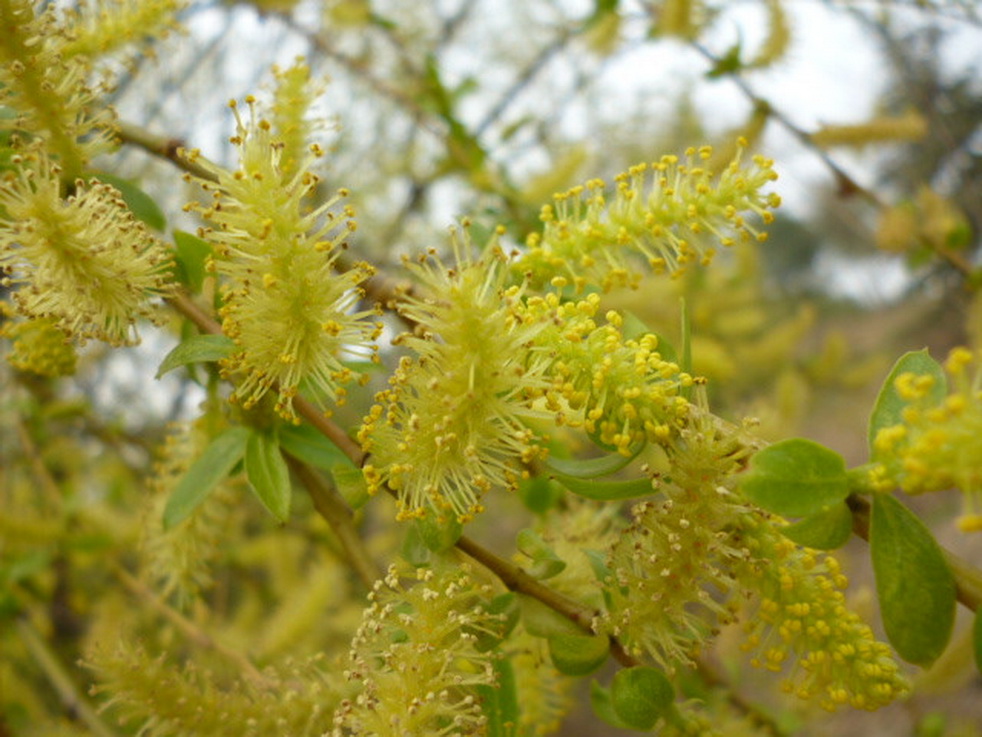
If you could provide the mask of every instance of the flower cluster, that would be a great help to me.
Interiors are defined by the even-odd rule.
[[[167,295],[171,288],[168,276],[170,261],[168,251],[129,210],[117,189],[97,181],[75,182],[75,193],[65,200],[61,196],[60,168],[41,153],[14,157],[18,169],[5,173],[0,191],[0,208],[5,214],[0,221],[0,268],[5,286],[15,287],[11,300],[19,313],[33,319],[48,319],[67,335],[83,341],[94,337],[116,346],[136,342],[135,324],[138,318],[155,319],[156,313],[150,299]]]
[[[77,357],[74,347],[63,332],[49,319],[14,320],[5,320],[0,327],[0,336],[9,339],[13,347],[7,358],[8,362],[18,370],[48,377],[68,376],[75,373]],[[6,303],[0,302],[0,317],[8,318],[13,316],[13,311]]]
[[[588,283],[600,284],[605,291],[619,285],[636,287],[642,274],[634,265],[640,258],[655,272],[680,276],[692,263],[710,264],[718,246],[728,247],[747,239],[765,240],[766,234],[746,220],[751,213],[767,224],[774,218],[770,210],[780,205],[778,195],[762,193],[762,188],[776,178],[772,161],[756,155],[751,166],[741,166],[742,145],[733,160],[717,178],[704,163],[713,156],[711,146],[687,150],[685,162],[670,154],[649,165],[640,163],[616,178],[617,187],[612,203],[607,201],[604,181],[595,179],[556,196],[556,203],[542,208],[543,231],[529,236],[526,254],[517,266],[546,282],[557,275],[570,279],[577,291],[582,291]]]
[[[965,494],[966,506],[958,525],[965,531],[982,530],[982,466],[979,462],[982,432],[982,362],[966,348],[954,348],[944,366],[950,380],[950,392],[938,402],[934,376],[902,373],[895,380],[896,393],[909,404],[903,410],[900,423],[880,429],[874,441],[874,449],[884,459],[873,471],[878,486],[888,487],[895,485],[912,494],[957,488]]]
[[[0,130],[16,131],[30,139],[40,140],[70,181],[81,175],[88,161],[96,154],[105,151],[109,143],[113,117],[107,110],[95,108],[95,95],[88,85],[90,63],[84,55],[69,53],[67,47],[76,34],[70,23],[61,17],[53,4],[35,16],[35,4],[29,0],[1,0],[0,5],[0,27],[4,28],[0,41],[0,106],[15,111],[15,116],[0,118]]]
[[[689,405],[680,392],[697,381],[659,353],[657,337],[648,333],[633,339],[624,338],[622,315],[612,311],[606,314],[606,323],[599,326],[595,317],[601,301],[595,293],[580,301],[561,303],[554,293],[544,297],[529,300],[529,312],[553,312],[556,316],[549,328],[536,341],[551,357],[549,371],[550,385],[545,394],[545,407],[552,413],[557,424],[580,427],[601,443],[625,455],[645,441],[666,444],[674,437],[688,415]]]
[[[358,435],[364,449],[371,457],[363,469],[371,494],[387,485],[398,492],[401,518],[424,517],[430,510],[440,518],[450,515],[464,522],[482,510],[481,497],[494,487],[514,488],[526,464],[539,454],[533,434],[520,420],[538,414],[531,409],[532,400],[546,388],[547,357],[532,346],[537,335],[544,329],[547,314],[528,314],[521,299],[521,287],[506,287],[509,274],[505,257],[493,242],[478,260],[471,256],[469,242],[461,243],[454,234],[455,264],[447,267],[434,253],[419,263],[407,263],[424,290],[422,296],[404,294],[397,310],[416,327],[414,334],[401,335],[395,342],[409,348],[417,357],[403,357],[386,390],[380,392]]]
[[[455,567],[440,574],[431,569],[418,569],[416,585],[404,586],[395,568],[390,569],[384,580],[377,582],[369,597],[371,603],[351,644],[350,663],[344,677],[362,687],[356,698],[343,700],[334,715],[334,737],[349,735],[370,735],[400,737],[404,735],[467,735],[480,733],[485,722],[476,688],[495,685],[493,654],[477,647],[479,635],[499,635],[503,617],[486,611],[491,588],[476,582],[467,567]]]
[[[213,245],[216,254],[209,267],[223,278],[223,330],[238,348],[224,364],[225,375],[242,374],[232,398],[249,408],[275,387],[278,393],[277,412],[287,419],[297,420],[291,401],[304,381],[316,400],[343,403],[353,371],[340,360],[342,355],[377,358],[374,342],[381,330],[381,323],[368,320],[372,310],[356,311],[363,294],[358,285],[374,272],[368,264],[360,264],[342,273],[336,273],[337,253],[345,247],[344,239],[355,227],[351,207],[335,210],[345,191],[310,210],[305,200],[317,193],[318,177],[309,170],[318,149],[287,177],[280,165],[281,147],[270,124],[257,116],[253,98],[249,97],[250,119],[243,122],[233,102],[238,133],[231,139],[239,152],[239,168],[233,172],[202,161],[201,165],[215,176],[219,184],[200,183],[213,197],[208,206],[187,205],[218,227],[200,230],[200,235]]]
[[[744,625],[748,636],[743,649],[756,653],[751,664],[776,672],[782,671],[789,660],[796,660],[782,687],[804,699],[816,699],[821,707],[830,711],[846,705],[861,709],[874,710],[906,695],[910,688],[892,656],[888,646],[876,640],[870,628],[853,612],[846,607],[842,591],[848,583],[836,559],[796,545],[782,535],[776,521],[759,515],[745,518],[742,533],[751,556],[736,572],[741,585],[759,593],[759,606]]]

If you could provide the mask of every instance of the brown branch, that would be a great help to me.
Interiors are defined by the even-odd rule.
[[[317,512],[326,520],[338,539],[351,565],[366,588],[370,589],[376,580],[381,579],[381,573],[368,553],[354,526],[351,511],[336,489],[326,482],[322,475],[308,465],[287,454],[286,459],[291,469],[308,491]]]

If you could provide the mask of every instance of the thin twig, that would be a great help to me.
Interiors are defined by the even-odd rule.
[[[337,537],[352,567],[364,585],[370,589],[376,580],[381,579],[381,573],[366,549],[354,526],[351,512],[344,500],[333,487],[328,484],[320,474],[308,465],[286,454],[286,459],[291,469],[307,489],[316,510],[327,522]]]
[[[104,723],[96,711],[86,700],[75,684],[67,669],[60,661],[55,653],[26,616],[21,616],[16,619],[16,626],[21,640],[56,692],[66,712],[82,721],[91,732],[99,737],[117,737],[117,733]]]
[[[265,688],[272,685],[245,654],[226,646],[204,631],[197,625],[165,602],[145,584],[130,574],[127,570],[117,563],[111,562],[110,566],[114,574],[131,593],[148,604],[178,629],[191,643],[200,648],[213,651],[223,656],[238,666],[243,675],[258,686]]]

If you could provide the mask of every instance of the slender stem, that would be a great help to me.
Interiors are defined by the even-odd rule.
[[[135,145],[159,157],[169,160],[183,170],[199,178],[211,181],[216,181],[215,176],[198,162],[202,159],[199,155],[195,160],[187,156],[185,143],[179,139],[171,138],[151,133],[136,125],[120,120],[117,124],[117,136],[124,143]]]
[[[322,476],[308,465],[288,455],[286,459],[291,469],[305,486],[317,511],[328,523],[337,537],[347,556],[348,560],[364,585],[369,588],[381,577],[381,573],[368,553],[353,524],[351,511],[336,490],[326,482]]]
[[[96,711],[85,699],[77,687],[68,671],[31,622],[26,616],[16,618],[16,625],[20,638],[55,690],[65,709],[70,715],[77,716],[96,737],[117,737],[117,733],[103,722]]]
[[[242,653],[226,646],[204,631],[197,625],[158,597],[150,588],[133,576],[118,563],[112,562],[111,567],[114,574],[133,595],[147,603],[172,624],[191,642],[198,647],[216,652],[231,661],[241,670],[242,674],[257,685],[263,687],[271,685],[254,664]]]

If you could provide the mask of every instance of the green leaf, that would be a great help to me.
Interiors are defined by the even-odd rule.
[[[512,664],[507,658],[494,659],[495,685],[478,685],[477,692],[486,721],[485,726],[487,737],[515,737],[520,715],[516,681]]]
[[[515,594],[511,592],[499,595],[492,599],[485,608],[486,613],[500,618],[501,624],[495,626],[465,627],[465,631],[474,636],[474,646],[480,653],[488,652],[498,647],[504,638],[508,636],[514,629],[521,617],[521,611]]]
[[[565,493],[562,487],[557,483],[543,475],[536,475],[520,481],[518,491],[525,506],[534,513],[541,515],[554,508]]]
[[[163,212],[154,200],[134,183],[125,179],[104,172],[91,172],[86,176],[110,185],[120,192],[124,201],[134,216],[156,230],[163,231],[166,227],[166,218]]]
[[[873,497],[870,527],[870,547],[878,597],[885,630],[889,640],[901,657],[912,663],[924,666],[929,665],[943,652],[951,636],[956,606],[956,590],[953,576],[935,539],[921,520],[896,499],[888,494],[878,494]]]
[[[606,723],[618,729],[626,729],[630,728],[617,714],[613,706],[610,690],[595,681],[591,681],[590,694],[590,698],[591,706],[595,714]]]
[[[596,500],[609,501],[632,499],[650,495],[656,493],[652,485],[652,480],[645,477],[624,481],[601,481],[577,478],[556,472],[553,477],[571,492],[583,497]]]
[[[712,79],[732,74],[736,74],[742,69],[744,65],[741,58],[741,41],[739,40],[729,48],[724,55],[718,58],[712,68],[706,73],[706,77]]]
[[[527,572],[534,577],[541,580],[556,576],[565,569],[567,565],[543,539],[539,534],[530,529],[522,529],[517,535],[517,549],[533,560],[533,566]]]
[[[947,393],[946,379],[943,369],[929,354],[926,349],[906,353],[897,361],[882,385],[869,420],[868,431],[868,441],[871,460],[881,460],[874,448],[874,442],[879,431],[886,427],[902,424],[902,413],[908,402],[898,395],[894,384],[898,376],[905,373],[931,376],[936,380],[928,393],[929,402],[941,402]]]
[[[655,668],[643,666],[639,666],[619,670],[614,676],[610,692],[613,709],[619,719],[631,729],[644,730],[651,730],[660,719],[668,714],[673,706],[674,696],[674,689],[663,672]]]
[[[624,468],[634,460],[644,447],[644,443],[640,443],[627,457],[618,453],[611,453],[597,458],[585,459],[567,459],[551,457],[547,458],[546,464],[549,469],[566,476],[582,479],[592,479],[612,474]]]
[[[411,520],[410,525],[416,528],[420,539],[429,551],[440,553],[453,547],[462,534],[463,529],[461,523],[452,515],[446,517],[442,520],[438,520],[434,514],[430,513],[424,518]]]
[[[290,424],[282,426],[279,430],[279,439],[281,447],[292,456],[301,461],[315,467],[332,472],[337,465],[346,463],[354,468],[349,459],[331,442],[324,435],[307,423],[298,426]]]
[[[245,452],[245,468],[251,487],[268,511],[280,522],[288,520],[291,500],[291,487],[288,468],[280,450],[278,441],[273,433],[254,431],[250,435]]]
[[[205,267],[206,259],[213,252],[210,244],[195,235],[183,231],[175,230],[173,234],[175,246],[175,256],[179,271],[178,279],[194,293],[200,293],[206,274]]]
[[[178,482],[167,501],[163,515],[163,525],[165,529],[170,529],[186,519],[208,496],[217,484],[225,478],[243,457],[250,434],[249,429],[242,427],[233,427],[216,436]]]
[[[409,563],[417,568],[429,565],[432,557],[431,551],[424,543],[418,527],[413,524],[406,525],[406,532],[400,547],[400,556]]]
[[[610,645],[608,637],[599,635],[559,635],[548,638],[548,646],[551,659],[555,668],[561,673],[571,676],[583,676],[595,671],[603,665],[609,655]]]
[[[206,334],[193,336],[183,341],[170,351],[161,363],[155,378],[159,378],[175,368],[192,363],[215,361],[227,357],[235,348],[234,342],[226,336]]]
[[[573,622],[539,600],[527,595],[519,594],[518,598],[521,610],[522,621],[526,631],[533,636],[546,638],[564,635],[584,635],[583,630]]]
[[[845,463],[839,454],[815,442],[805,439],[788,439],[774,444],[756,453],[750,461],[750,468],[744,476],[740,486],[741,492],[751,501],[768,511],[788,517],[809,516],[831,508],[845,499],[849,492]]]
[[[788,538],[802,546],[820,550],[831,550],[839,548],[851,538],[853,520],[852,513],[847,505],[843,502],[835,505],[827,509],[811,515],[791,525],[781,528],[781,532]]]
[[[982,675],[982,608],[976,611],[973,628],[973,641],[974,657],[977,669]]]
[[[360,509],[370,498],[367,490],[367,486],[361,469],[355,467],[348,463],[338,463],[331,467],[330,472],[338,491],[352,510]]]

